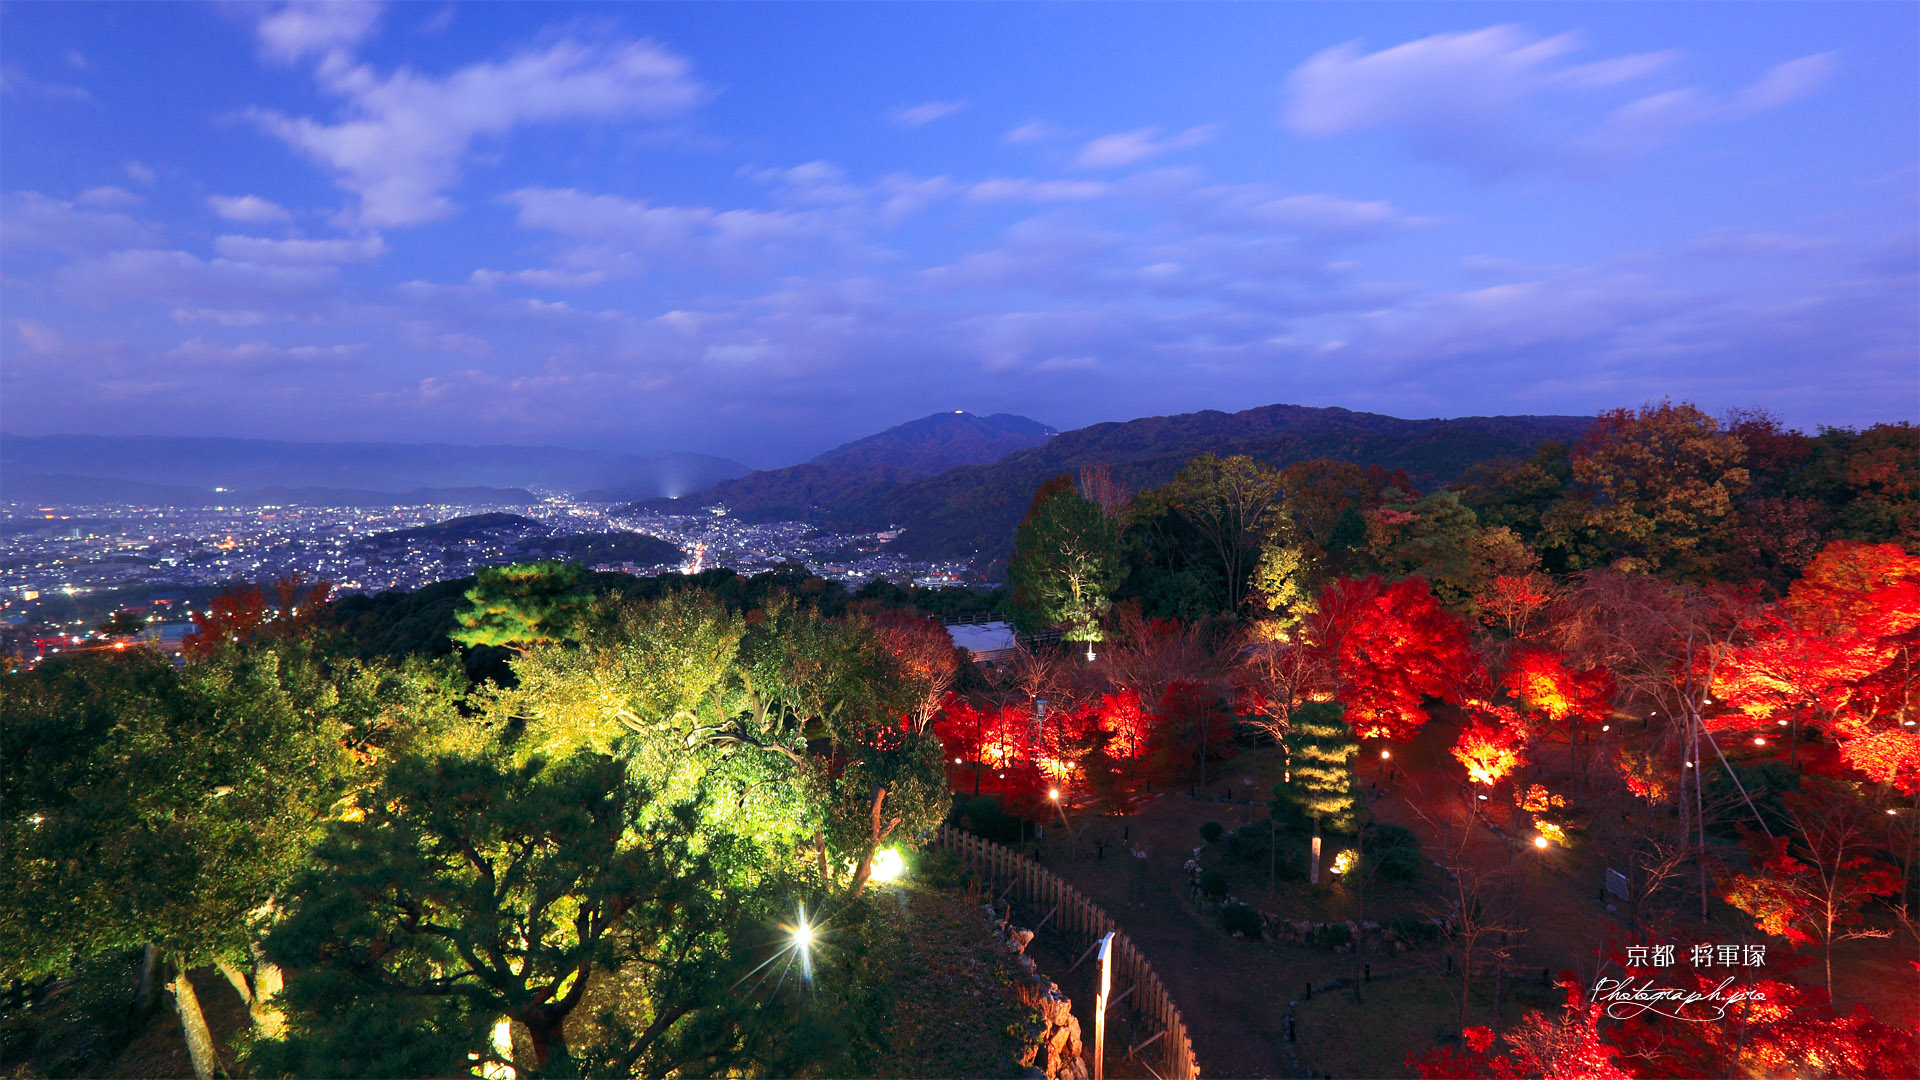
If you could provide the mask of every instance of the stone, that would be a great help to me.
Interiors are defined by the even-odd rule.
[[[1024,953],[1025,948],[1030,944],[1035,935],[1034,931],[1018,928],[1011,928],[1008,933],[1008,946],[1014,953]]]

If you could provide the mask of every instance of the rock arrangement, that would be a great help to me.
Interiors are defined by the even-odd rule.
[[[1071,1001],[1054,983],[1039,972],[1034,960],[1024,952],[1035,936],[1035,931],[1010,925],[1011,905],[1001,901],[984,907],[988,920],[993,923],[1008,951],[1029,978],[1019,988],[1021,1002],[1040,1015],[1039,1030],[1030,1030],[1026,1047],[1018,1061],[1032,1080],[1086,1080],[1091,1075],[1086,1063],[1079,1022],[1073,1014]]]
[[[1404,937],[1392,927],[1370,921],[1357,925],[1352,921],[1328,923],[1288,919],[1280,915],[1254,908],[1261,922],[1261,940],[1269,942],[1291,942],[1308,945],[1328,944],[1336,952],[1351,953],[1356,944],[1370,952],[1397,954],[1421,949],[1421,942]],[[1217,911],[1243,902],[1229,893],[1222,901],[1208,900],[1200,886],[1200,876],[1204,869],[1199,857],[1203,848],[1195,848],[1193,856],[1184,864],[1188,875],[1188,895],[1205,909]],[[1433,939],[1442,940],[1450,928],[1446,919],[1429,917],[1423,921],[1441,931]],[[1327,933],[1330,926],[1345,926],[1348,935],[1336,944],[1337,935]]]

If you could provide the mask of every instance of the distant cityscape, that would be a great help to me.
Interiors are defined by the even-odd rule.
[[[530,504],[513,506],[430,505],[380,508],[291,506],[193,508],[0,504],[0,618],[13,627],[43,618],[42,603],[125,589],[160,598],[152,617],[164,620],[170,602],[233,583],[267,583],[290,574],[333,584],[335,595],[414,589],[472,575],[480,569],[543,557],[541,542],[567,537],[650,537],[680,548],[681,557],[652,563],[610,558],[588,563],[588,569],[643,574],[728,568],[746,576],[797,562],[817,575],[854,586],[876,579],[932,586],[964,584],[970,575],[967,562],[910,560],[887,550],[898,530],[844,535],[794,521],[747,523],[718,506],[683,515],[636,512],[555,494]],[[421,528],[481,516],[528,519],[520,531],[510,526],[451,532]]]

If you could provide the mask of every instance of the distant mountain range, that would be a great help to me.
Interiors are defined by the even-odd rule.
[[[1004,553],[1036,487],[1045,479],[1100,462],[1110,463],[1114,479],[1135,491],[1165,483],[1192,456],[1245,454],[1280,466],[1319,457],[1404,470],[1425,490],[1460,477],[1471,465],[1494,458],[1530,455],[1542,441],[1577,439],[1592,423],[1587,416],[1514,416],[1411,420],[1334,408],[1274,405],[1232,413],[1209,411],[1099,424],[1058,434],[994,460],[967,464],[903,482],[811,465],[751,474],[679,500],[673,506],[723,504],[748,519],[798,518],[852,531],[901,526],[906,531],[892,546],[903,554],[925,558],[977,557],[984,563]]]
[[[959,411],[931,415],[837,447],[797,466],[755,472],[719,483],[682,500],[660,499],[640,502],[641,508],[681,513],[691,506],[726,505],[733,513],[750,520],[811,520],[838,507],[959,466],[994,462],[1014,452],[1035,447],[1054,435],[1054,429],[1031,419],[1003,413],[982,417]]]
[[[1007,414],[938,413],[850,442],[788,468],[753,471],[735,461],[695,454],[605,456],[560,448],[352,443],[316,444],[211,438],[0,435],[0,499],[46,503],[296,504],[373,505],[415,504],[512,505],[533,501],[527,488],[547,488],[669,514],[720,504],[747,521],[804,520],[851,532],[903,527],[893,550],[918,558],[974,558],[982,565],[1004,554],[1038,484],[1104,461],[1116,481],[1135,491],[1165,483],[1192,456],[1245,454],[1280,466],[1319,457],[1405,470],[1424,491],[1459,478],[1472,465],[1494,458],[1529,456],[1541,442],[1575,440],[1589,428],[1591,418],[1547,415],[1411,420],[1334,408],[1273,405],[1232,413],[1208,411],[1099,424],[1062,433],[1031,419]]]
[[[533,501],[525,489],[540,488],[596,494],[610,502],[684,494],[751,471],[739,462],[700,454],[612,455],[550,447],[380,443],[302,443],[248,439],[140,436],[0,436],[0,500],[73,504],[127,502],[188,506],[278,504],[375,505],[446,503],[505,505]]]

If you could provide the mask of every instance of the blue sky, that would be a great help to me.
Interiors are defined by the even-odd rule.
[[[13,433],[104,432],[555,444],[630,450],[692,449],[775,465],[942,408],[1023,413],[1062,428],[1161,413],[1284,402],[1423,416],[1588,412],[1672,396],[1718,410],[1759,405],[1806,429],[1920,417],[1920,4],[565,5],[32,4],[0,7],[0,424]]]

